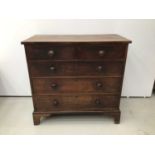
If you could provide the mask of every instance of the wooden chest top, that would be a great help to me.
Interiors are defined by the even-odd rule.
[[[131,43],[131,40],[129,40],[119,35],[113,34],[106,34],[102,35],[35,35],[23,41],[22,40],[22,44],[39,43],[53,43],[51,42],[60,43],[58,42],[65,43],[74,43],[78,42],[79,44],[79,42],[84,43],[89,42],[106,43],[110,42],[111,43],[121,43],[119,42],[126,43]]]

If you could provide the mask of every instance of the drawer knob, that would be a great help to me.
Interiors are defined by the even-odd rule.
[[[96,105],[100,105],[101,103],[102,102],[98,99],[96,99],[95,102]]]
[[[102,56],[106,53],[105,52],[104,50],[100,50],[99,53],[100,56]]]
[[[52,83],[51,86],[54,90],[55,89],[59,86],[55,83]]]
[[[51,51],[48,51],[48,54],[51,58],[54,54],[54,51],[53,50],[49,50]]]
[[[98,71],[102,71],[103,70],[103,66],[99,66],[97,67]]]
[[[99,89],[100,88],[104,85],[100,82],[97,82],[96,85]]]
[[[51,66],[50,69],[51,71],[55,71],[57,69],[53,66]]]
[[[59,104],[58,100],[54,99],[56,100],[53,100],[53,105],[56,106]]]

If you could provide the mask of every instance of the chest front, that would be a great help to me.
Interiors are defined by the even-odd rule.
[[[55,114],[75,114],[92,113],[103,114],[108,115],[114,117],[115,123],[119,123],[120,119],[120,111],[119,106],[124,72],[128,46],[129,40],[121,41],[106,41],[104,35],[102,39],[97,41],[92,39],[90,40],[88,36],[78,40],[76,39],[71,40],[71,37],[67,36],[60,37],[60,39],[54,40],[54,36],[50,36],[51,40],[46,41],[46,36],[42,37],[41,41],[34,38],[24,42],[29,73],[32,93],[34,108],[33,116],[35,125],[40,124],[40,117]],[[71,36],[75,38],[77,36]],[[94,36],[95,39],[98,36]]]

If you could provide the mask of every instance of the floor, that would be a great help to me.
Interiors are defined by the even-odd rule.
[[[42,135],[47,134],[53,135],[54,134],[86,134],[88,135],[93,134],[98,135],[111,134],[109,135],[118,134],[125,134],[130,135],[134,134],[143,135],[155,134],[155,95],[150,98],[121,98],[121,106],[120,108],[122,112],[121,119],[121,123],[117,125],[113,123],[113,119],[109,117],[99,116],[56,116],[43,120],[39,126],[34,126],[32,119],[32,113],[33,109],[31,97],[0,97],[0,135],[8,135],[13,134],[17,135],[26,134],[38,134]]]

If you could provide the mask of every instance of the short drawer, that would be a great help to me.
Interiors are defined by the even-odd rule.
[[[51,95],[49,96],[35,96],[34,99],[34,104],[35,110],[39,112],[58,111],[100,111],[108,109],[117,108],[118,108],[119,104],[119,97],[117,96],[113,96],[95,95],[80,95],[82,96],[77,95],[71,96],[63,95]]]
[[[123,73],[124,62],[115,62],[117,61],[105,62],[101,61],[95,62],[62,62],[44,61],[45,62],[37,61],[31,61],[30,64],[30,70],[33,77],[37,77],[52,76],[80,76],[78,75],[85,76],[121,76]]]
[[[110,77],[108,78],[33,78],[32,81],[33,86],[33,90],[35,94],[42,94],[61,93],[77,93],[94,92],[113,93],[118,93],[120,92],[121,84],[121,78],[116,77],[114,78]]]
[[[42,44],[43,45],[34,44],[36,45],[27,45],[26,48],[27,55],[28,59],[37,60],[62,60],[75,59],[75,50],[76,50],[74,46],[68,45],[70,46],[61,46],[63,45],[58,46]]]
[[[87,60],[94,59],[98,60],[111,59],[113,60],[118,59],[122,59],[124,60],[126,56],[126,49],[127,45],[121,44],[117,44],[111,45],[107,44],[95,45],[79,45],[62,45],[58,46],[42,44],[43,45],[39,45],[35,44],[37,45],[27,45],[26,48],[28,59],[39,60],[73,60],[71,59],[76,60],[74,59]]]
[[[112,45],[106,44],[102,44],[104,45],[92,46],[94,45],[90,46],[86,45],[80,46],[77,47],[78,50],[77,54],[77,58],[82,59],[89,59],[87,60],[91,59],[96,60],[94,59],[99,60],[116,60],[118,59],[125,60],[126,56],[126,50],[127,46],[122,44],[110,44]]]

